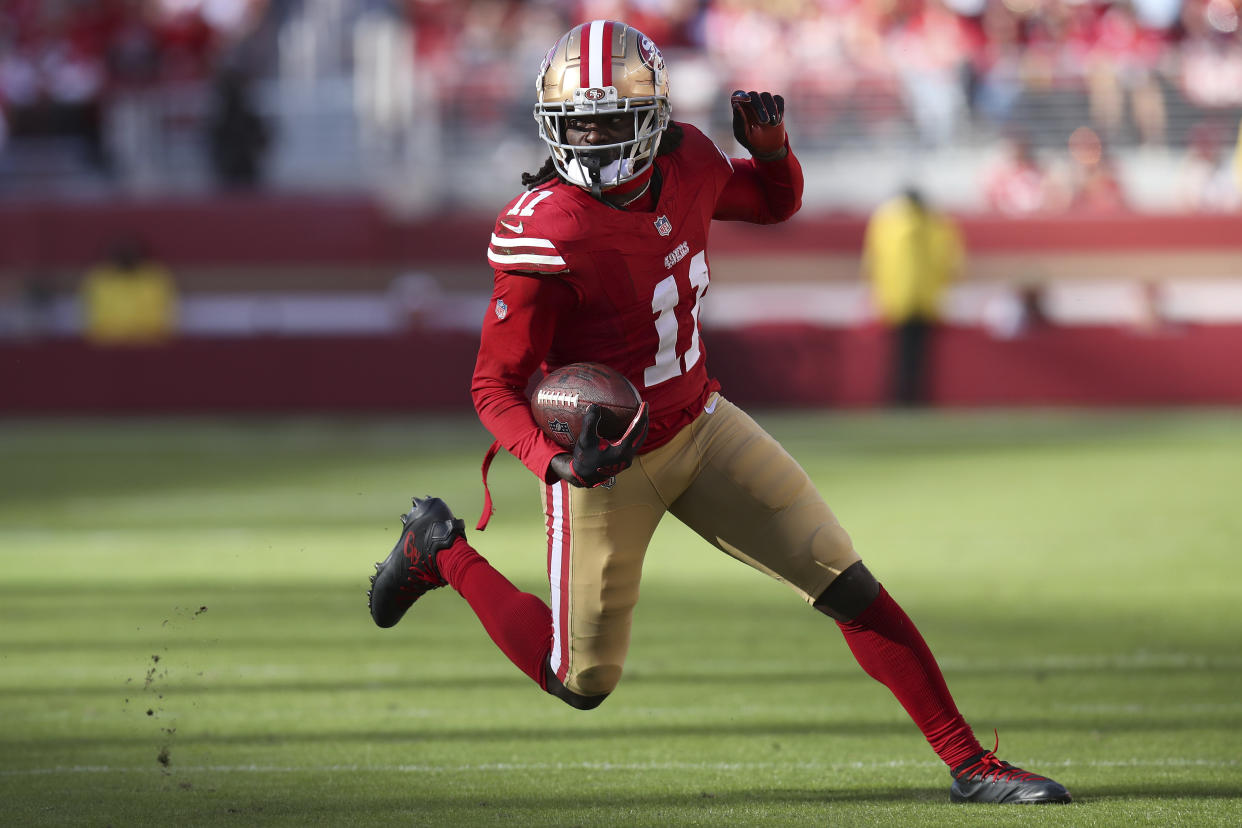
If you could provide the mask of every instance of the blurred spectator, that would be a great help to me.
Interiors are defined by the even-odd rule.
[[[1201,122],[1191,130],[1190,140],[1179,169],[1177,181],[1177,208],[1189,212],[1230,212],[1242,206],[1242,198],[1234,168],[1233,149],[1223,139],[1223,130],[1208,122]]]
[[[246,0],[232,0],[226,3],[212,3],[181,1],[154,3],[155,28],[160,50],[160,78],[166,82],[196,81],[209,77],[220,45],[218,33],[205,16],[208,11],[221,12],[229,8],[238,9],[247,5]]]
[[[215,84],[212,113],[208,125],[208,132],[211,161],[217,180],[222,186],[232,189],[251,189],[261,182],[263,162],[270,140],[269,128],[251,101],[249,79],[243,71],[234,67],[227,67],[218,74]]]
[[[1179,78],[1182,90],[1188,100],[1197,106],[1214,107],[1242,105],[1242,50],[1239,46],[1239,16],[1237,7],[1232,0],[1187,0],[1184,4],[1180,21],[1183,33],[1180,45]]]
[[[923,3],[894,4],[907,15],[889,34],[892,64],[902,83],[906,107],[913,117],[922,143],[931,147],[943,146],[951,141],[966,109],[966,84],[969,78],[969,62],[976,45],[962,18],[954,14],[938,0],[927,0]]]
[[[987,175],[984,187],[986,201],[990,210],[1009,216],[1025,216],[1056,208],[1055,199],[1051,197],[1049,178],[1024,136],[1011,135],[1002,141],[1002,159]]]
[[[1135,286],[1137,294],[1136,300],[1137,310],[1131,327],[1135,332],[1143,334],[1154,334],[1168,330],[1169,326],[1163,314],[1163,290],[1161,284],[1155,281],[1143,281]]]
[[[993,293],[985,302],[982,313],[983,328],[997,339],[1014,339],[1047,327],[1050,323],[1043,309],[1043,286],[1038,281],[1019,284],[1012,290],[1003,290]]]
[[[964,252],[958,229],[952,220],[927,204],[920,191],[912,187],[878,207],[871,217],[866,229],[862,262],[865,276],[871,281],[873,300],[880,319],[892,331],[890,393],[893,404],[908,406],[925,404],[929,389],[927,371],[928,355],[934,330],[939,321],[943,296],[949,284],[960,275],[964,261]]]
[[[11,280],[0,280],[0,339],[13,339],[35,340],[43,338],[54,330],[56,292],[53,276],[48,270],[33,266],[24,278]]]
[[[1008,123],[1024,88],[1023,69],[1024,50],[1021,26],[1018,16],[1004,2],[985,2],[980,13],[980,34],[982,39],[972,65],[970,100],[972,111],[991,124],[1001,126]]]
[[[161,46],[158,32],[150,17],[134,4],[130,4],[125,7],[126,12],[114,30],[106,49],[107,66],[110,74],[110,82],[114,90],[146,87],[156,82],[159,78],[161,67]]]
[[[98,345],[149,345],[164,342],[174,335],[177,322],[177,290],[171,273],[161,264],[147,256],[141,241],[132,237],[124,237],[115,243],[106,260],[88,271],[82,285],[81,295],[85,317],[85,335],[88,341]]]
[[[35,269],[23,282],[21,292],[21,326],[20,334],[33,339],[41,338],[52,331],[54,323],[56,292],[54,280],[51,274],[41,269]]]
[[[1088,213],[1112,213],[1128,209],[1128,202],[1113,161],[1099,135],[1091,127],[1082,126],[1072,131],[1067,144],[1068,152],[1064,163],[1050,173],[1054,187],[1068,193],[1066,203],[1071,211]]]
[[[1163,145],[1165,140],[1166,114],[1163,93],[1156,71],[1165,47],[1161,34],[1140,26],[1133,9],[1126,1],[1108,5],[1095,23],[1095,34],[1089,55],[1087,77],[1090,109],[1093,122],[1109,142],[1121,139],[1127,103],[1130,107],[1131,118],[1142,144]]]
[[[8,127],[13,138],[75,138],[80,142],[85,160],[97,169],[107,169],[107,159],[102,138],[101,111],[106,74],[101,45],[111,22],[107,10],[88,3],[79,8],[60,4],[51,4],[36,11],[21,2],[12,11],[18,24],[25,15],[28,29],[0,27],[0,35],[8,35],[0,51],[0,101],[7,110]]]

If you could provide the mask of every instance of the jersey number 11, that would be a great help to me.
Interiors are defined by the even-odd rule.
[[[709,283],[709,276],[705,251],[700,251],[690,260],[689,281],[695,292],[694,303],[690,310],[691,338],[688,348],[680,357],[676,352],[677,341],[681,322],[676,312],[680,297],[675,277],[672,273],[657,284],[653,292],[652,309],[656,316],[654,321],[658,339],[658,346],[654,363],[644,370],[643,381],[645,387],[651,387],[687,372],[696,364],[700,356],[698,319],[701,299]]]

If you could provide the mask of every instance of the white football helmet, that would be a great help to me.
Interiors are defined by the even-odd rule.
[[[638,30],[619,21],[598,20],[578,25],[561,37],[545,56],[536,79],[537,102],[533,110],[541,139],[548,145],[555,168],[564,179],[594,192],[615,187],[644,173],[654,162],[662,134],[671,120],[667,75],[662,55],[653,42]],[[633,139],[618,143],[585,147],[565,143],[565,120],[578,115],[631,113],[634,121]],[[610,157],[616,159],[604,164],[602,160]]]

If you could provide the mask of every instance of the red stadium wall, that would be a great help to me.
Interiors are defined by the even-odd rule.
[[[419,221],[391,217],[370,200],[281,197],[203,200],[0,205],[0,271],[32,266],[83,266],[96,260],[116,237],[138,231],[148,240],[155,254],[173,266],[235,265],[261,263],[284,265],[362,264],[388,262],[454,262],[482,266],[493,219],[489,216],[450,214]],[[1145,216],[1111,214],[1062,216],[1019,220],[991,217],[962,217],[960,221],[970,255],[1071,253],[1154,254],[1224,249],[1242,254],[1242,215],[1191,215]],[[748,255],[855,254],[861,246],[865,219],[855,216],[818,216],[802,214],[782,225],[760,227],[738,223],[718,223],[713,230],[713,256]]]
[[[153,349],[100,349],[76,342],[0,346],[0,409],[8,414],[346,411],[467,410],[477,339],[464,333],[412,334],[396,337],[349,338],[189,339]],[[1045,329],[1015,340],[998,340],[976,329],[948,328],[936,340],[932,362],[934,403],[953,406],[1044,405],[1242,404],[1242,326],[1198,326],[1145,336],[1110,328]],[[752,406],[870,406],[882,403],[887,341],[880,330],[777,325],[708,332],[708,363],[732,400]]]
[[[75,413],[469,410],[468,386],[478,340],[470,333],[414,331],[392,336],[185,338],[159,348],[99,349],[71,339],[0,343],[0,413],[15,415]],[[138,230],[178,273],[232,274],[339,270],[337,277],[365,268],[439,268],[471,282],[447,287],[477,290],[490,279],[482,258],[491,217],[459,216],[420,222],[396,220],[365,201],[268,199],[240,201],[113,205],[0,207],[0,289],[35,269],[74,272],[91,263],[117,235]],[[1242,404],[1242,325],[1189,325],[1147,333],[1112,327],[1042,327],[1013,339],[995,339],[980,329],[959,327],[942,330],[933,353],[933,400],[940,405],[1049,405]],[[1242,217],[1150,217],[1116,216],[1032,221],[962,218],[973,262],[996,267],[1001,279],[1015,261],[1028,274],[1043,266],[1056,275],[1079,266],[1122,279],[1154,261],[1172,279],[1178,267],[1209,261],[1215,274],[1242,276]],[[888,343],[876,327],[831,328],[798,324],[767,324],[707,331],[708,362],[732,400],[758,406],[869,406],[881,403]],[[864,226],[863,219],[802,216],[785,226],[762,228],[722,224],[716,233],[712,271],[727,283],[776,272],[790,279],[847,278],[822,273],[826,262],[854,269]],[[762,271],[738,263],[764,261]]]

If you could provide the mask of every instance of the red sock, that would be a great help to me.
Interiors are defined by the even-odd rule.
[[[544,667],[552,645],[551,611],[544,602],[532,594],[521,592],[463,539],[458,538],[451,547],[440,552],[437,557],[438,569],[447,582],[466,599],[489,635],[505,655],[520,669],[546,690]]]
[[[914,624],[882,586],[878,596],[868,608],[852,621],[838,624],[855,658],[867,674],[889,688],[922,732],[935,751],[950,768],[955,768],[982,750],[970,727],[958,711],[934,657]]]

